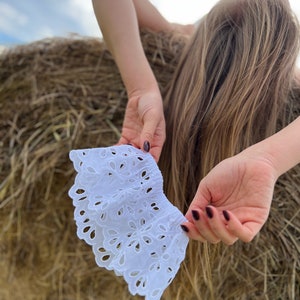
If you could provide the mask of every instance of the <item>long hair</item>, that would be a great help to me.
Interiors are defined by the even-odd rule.
[[[165,97],[165,112],[167,127],[167,136],[159,164],[164,177],[165,191],[168,198],[185,213],[195,194],[200,181],[214,166],[222,160],[238,153],[247,147],[271,135],[276,132],[279,118],[285,126],[284,115],[293,81],[295,65],[299,49],[299,30],[297,20],[286,0],[221,0],[200,22],[197,30],[186,47]],[[176,290],[179,299],[201,299],[201,293],[205,300],[209,298],[203,294],[203,289],[212,297],[214,288],[213,287],[210,268],[214,265],[214,257],[218,256],[221,248],[195,242],[190,242],[187,257],[181,269],[181,275],[176,280],[181,281],[188,277],[189,285],[181,285],[182,291]]]
[[[160,166],[164,175],[166,193],[173,202],[184,211],[188,208],[200,181],[218,162],[275,133],[277,120],[284,108],[292,84],[299,43],[298,23],[291,10],[288,1],[282,0],[222,0],[201,21],[196,32],[187,46],[179,64],[165,99],[165,111],[167,127],[167,136],[160,162]]]

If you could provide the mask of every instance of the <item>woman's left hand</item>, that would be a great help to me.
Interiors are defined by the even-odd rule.
[[[271,163],[267,160],[259,158],[249,158],[242,151],[242,153],[223,161],[213,168],[202,181],[186,215],[189,222],[184,223],[182,227],[187,233],[190,238],[204,242],[205,241],[216,243],[222,241],[226,244],[231,245],[239,239],[245,242],[250,242],[260,230],[266,221],[268,217],[273,195],[274,186],[277,178]]]

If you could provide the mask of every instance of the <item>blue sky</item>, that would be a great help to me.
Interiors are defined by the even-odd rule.
[[[7,46],[26,43],[48,37],[59,36],[67,36],[73,33],[88,36],[101,36],[93,11],[91,0],[0,0],[0,45]],[[218,0],[205,1],[203,0],[150,0],[168,20],[172,22],[187,23],[192,23],[196,21],[212,7]],[[296,13],[300,16],[300,0],[289,0]]]

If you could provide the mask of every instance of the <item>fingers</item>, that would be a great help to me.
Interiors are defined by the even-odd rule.
[[[232,213],[228,211],[226,211],[227,215],[227,217],[229,220],[227,224],[228,230],[239,239],[243,241],[244,242],[250,242],[260,230],[262,226],[262,225],[256,222],[250,221],[243,224],[242,224],[236,216]]]
[[[144,120],[144,124],[140,137],[140,148],[144,150],[142,151],[149,152],[150,152],[156,161],[158,161],[160,156],[165,139],[165,124],[164,119],[158,119],[157,121],[157,116],[153,116],[152,118],[150,114],[150,117],[145,117]]]
[[[232,245],[239,239],[245,242],[250,242],[261,228],[260,224],[253,222],[249,222],[242,224],[236,216],[232,213],[228,211],[224,211],[220,212],[219,210],[212,206],[207,206],[204,211],[200,209],[195,209],[191,210],[190,215],[193,217],[187,222],[183,223],[184,228],[183,229],[191,239],[197,240],[202,242],[205,241],[215,244],[222,241],[224,243],[228,245]]]

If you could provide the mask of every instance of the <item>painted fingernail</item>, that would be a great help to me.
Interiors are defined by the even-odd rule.
[[[195,210],[192,210],[191,212],[194,220],[198,221],[200,218],[199,212]]]
[[[188,227],[184,225],[180,225],[183,231],[187,233],[189,232],[189,231]]]
[[[150,150],[150,145],[149,141],[145,141],[143,145],[143,148],[145,152],[149,152]]]
[[[211,208],[212,207],[206,207],[206,212],[208,217],[211,219],[213,218],[213,212]]]
[[[229,221],[230,220],[230,216],[228,212],[229,211],[223,210],[223,214],[225,219],[227,220],[225,221]]]

